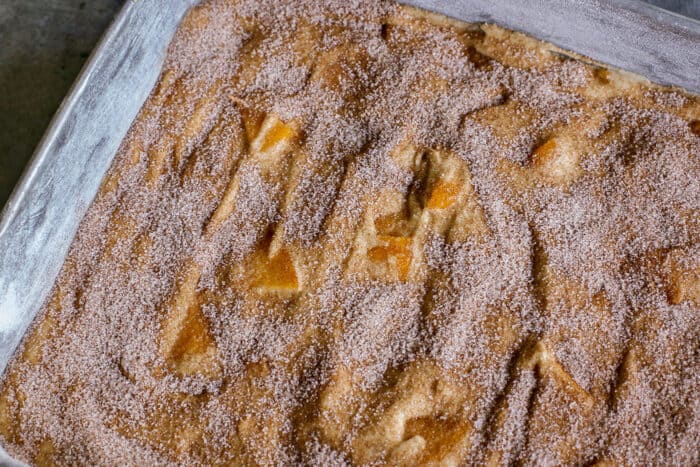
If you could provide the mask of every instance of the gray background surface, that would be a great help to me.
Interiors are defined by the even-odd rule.
[[[123,0],[0,0],[0,207],[4,204],[51,118],[101,34],[124,2]],[[700,20],[700,0],[653,0],[649,2]]]

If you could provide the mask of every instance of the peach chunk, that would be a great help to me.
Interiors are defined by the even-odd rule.
[[[435,185],[427,204],[427,209],[445,209],[456,203],[459,192],[459,186],[455,183],[440,181],[438,181]]]
[[[295,291],[299,289],[299,283],[295,267],[290,255],[285,249],[281,249],[275,256],[271,258],[260,268],[258,276],[254,284],[255,287],[260,287],[268,290],[285,291]]]
[[[292,139],[296,133],[294,129],[281,121],[277,120],[265,135],[260,148],[261,153],[272,149],[282,142],[286,142]]]
[[[385,236],[381,235],[378,238],[382,245],[371,248],[368,252],[368,257],[371,261],[388,263],[394,265],[397,271],[399,280],[404,281],[407,279],[412,259],[412,254],[411,249],[412,239],[409,237]]]

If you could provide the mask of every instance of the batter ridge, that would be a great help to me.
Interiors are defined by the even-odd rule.
[[[33,465],[698,465],[700,454],[700,100],[682,90],[661,87],[523,35],[488,24],[468,24],[387,1],[347,0],[206,0],[187,13],[170,47],[160,79],[132,126],[81,225],[53,291],[0,382],[0,442],[15,457]]]

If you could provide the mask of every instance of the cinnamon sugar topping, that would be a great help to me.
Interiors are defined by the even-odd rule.
[[[171,45],[161,78],[133,125],[79,231],[53,292],[2,380],[0,395],[0,440],[14,456],[35,465],[320,465],[513,464],[699,464],[700,456],[700,99],[562,56],[551,46],[491,25],[469,25],[381,0],[206,0],[187,15]]]

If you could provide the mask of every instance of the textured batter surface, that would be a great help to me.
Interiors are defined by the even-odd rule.
[[[466,25],[383,2],[334,1],[211,0],[189,13],[175,38],[161,80],[137,118],[81,227],[49,301],[3,378],[0,394],[0,436],[10,453],[33,464],[128,465],[411,464],[544,464],[698,464],[700,457],[700,107],[698,98],[581,61],[546,44],[488,25]]]

